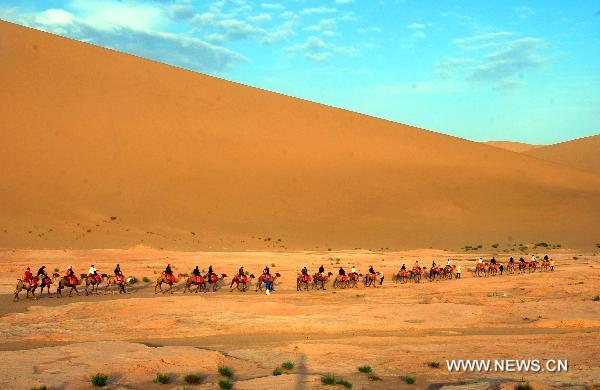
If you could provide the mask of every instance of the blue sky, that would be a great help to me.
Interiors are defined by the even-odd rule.
[[[139,1],[133,0],[14,1],[0,0],[0,18],[88,42],[269,90],[474,140],[510,140],[537,143],[552,143],[600,133],[600,1],[503,1],[499,2],[434,0],[330,0],[326,1],[174,0]]]

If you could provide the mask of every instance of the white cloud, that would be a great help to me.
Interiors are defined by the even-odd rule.
[[[152,59],[174,65],[203,72],[218,74],[231,67],[236,63],[246,61],[245,57],[235,52],[222,47],[216,46],[199,39],[170,33],[153,31],[137,27],[122,26],[123,19],[116,18],[114,22],[109,22],[102,16],[86,19],[62,9],[51,9],[36,13],[21,13],[15,12],[8,14],[10,21],[45,31],[62,35],[79,40]],[[147,25],[145,20],[136,26]],[[4,17],[6,12],[0,12]]]
[[[522,19],[526,19],[536,14],[535,10],[529,7],[523,6],[515,8],[515,11],[518,17]]]
[[[321,7],[309,8],[303,9],[300,13],[303,15],[324,14],[322,13],[332,13],[336,12],[336,9],[331,7],[321,6]]]
[[[422,29],[426,28],[426,26],[425,24],[417,23],[413,23],[407,26],[408,29]]]
[[[261,7],[266,9],[273,10],[284,10],[285,8],[282,4],[276,3],[261,3]]]
[[[334,1],[338,4],[347,4],[354,3],[355,0],[336,0]]]
[[[325,52],[321,53],[305,53],[304,58],[310,61],[322,63],[322,62],[326,62],[331,56],[331,53]]]

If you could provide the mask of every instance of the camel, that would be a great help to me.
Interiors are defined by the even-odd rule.
[[[86,296],[91,294],[98,293],[98,287],[102,284],[104,280],[107,276],[106,274],[102,274],[99,279],[87,274],[81,274],[81,281],[85,280],[85,288]],[[88,287],[90,287],[91,285],[91,292],[88,291]]]
[[[368,273],[365,275],[364,282],[365,287],[371,287],[371,286],[376,288],[377,283],[377,276],[375,275],[379,275],[379,272],[375,273],[377,274],[372,274]]]
[[[188,277],[185,283],[183,292],[185,293],[189,291],[190,292],[192,292],[192,288],[190,287],[195,286],[196,286],[196,288],[193,292],[198,293],[199,291],[203,291],[204,293],[208,292],[206,290],[206,281],[204,277],[200,276],[197,277],[193,275],[189,277]]]
[[[511,274],[514,274],[515,272],[515,263],[513,262],[508,262],[507,267],[507,272]]]
[[[157,280],[155,286],[155,294],[158,294],[157,287],[161,293],[169,292],[173,295],[173,285],[179,282],[182,277],[184,277],[184,275],[180,273],[176,276],[173,276],[173,279],[169,280],[163,271],[157,278]],[[163,282],[169,286],[169,289],[165,291],[162,290],[162,286]]]
[[[212,292],[216,292],[217,288],[218,287],[220,282],[224,280],[227,276],[226,274],[222,274],[219,276],[215,274],[210,275],[207,273],[204,277],[207,286],[206,289],[207,291],[211,290]]]
[[[31,292],[33,299],[37,299],[35,295],[35,291],[40,283],[40,278],[32,276],[29,282],[27,282],[21,279],[18,279],[16,286],[14,297],[14,301],[18,301],[19,299],[18,295],[22,290],[26,290],[27,294],[25,299],[29,299],[29,295]]]
[[[446,265],[443,269],[443,277],[447,279],[453,279],[454,276],[455,266],[450,265]]]
[[[419,267],[417,267],[412,269],[410,274],[412,279],[415,283],[420,283],[422,276],[423,271],[427,268],[423,268],[423,270]]]
[[[429,281],[431,282],[435,280],[439,280],[442,277],[443,269],[437,266],[435,267],[431,267],[429,273]]]
[[[79,279],[75,278],[75,283],[71,283],[71,280],[69,280],[65,277],[63,277],[59,279],[57,287],[57,296],[62,297],[62,289],[71,287],[70,288],[69,295],[68,294],[69,298],[71,296],[73,291],[75,291],[78,296],[80,294],[79,293],[76,287],[82,283],[82,279]]]
[[[320,289],[325,290],[326,290],[325,286],[330,277],[333,275],[331,272],[328,272],[327,275],[323,275],[319,273],[316,273],[313,277],[313,288],[315,289],[319,289],[319,283],[320,285]]]
[[[104,288],[104,294],[106,294],[107,293],[110,286],[118,286],[119,288],[119,293],[127,293],[127,289],[126,289],[128,282],[127,283],[128,279],[129,278],[123,277],[123,282],[118,281],[116,276],[111,274],[111,275],[102,274],[102,282],[106,282],[106,286]]]
[[[250,274],[249,276],[245,276],[245,274],[243,277],[238,274],[233,277],[230,286],[230,292],[234,291],[233,290],[233,285],[235,284],[237,289],[242,292],[246,292],[247,287],[249,287],[251,283],[251,280],[255,279],[255,278],[254,274]]]
[[[403,284],[408,282],[410,276],[412,279],[412,271],[404,270],[399,270],[397,274],[395,275],[394,280],[395,282],[399,282],[398,281]]]
[[[267,275],[263,274],[258,278],[256,285],[256,287],[255,291],[257,292],[260,290],[262,293],[262,285],[265,284],[266,280],[266,276]],[[275,273],[275,275],[270,275],[272,279],[271,282],[271,286],[274,286],[276,280],[281,277],[280,273]]]
[[[349,276],[347,275],[340,275],[338,274],[333,281],[333,288],[340,288],[344,289],[349,286]]]
[[[297,291],[299,291],[302,289],[302,285],[305,285],[305,290],[308,291],[309,289],[309,285],[313,283],[313,279],[314,278],[309,275],[307,276],[299,272],[297,278]],[[314,283],[313,285],[313,290],[314,288]]]
[[[518,269],[520,273],[524,273],[526,271],[530,272],[530,266],[529,262],[525,261],[520,261],[518,267]]]
[[[349,276],[348,284],[348,288],[358,288],[358,283],[362,274],[354,273],[350,273]]]
[[[475,270],[475,275],[478,276],[487,276],[487,272],[486,271],[487,267],[487,263],[478,263]]]
[[[531,261],[530,263],[529,261],[529,266],[528,271],[531,272],[535,272],[537,270],[538,262],[536,261]]]
[[[488,275],[492,276],[496,276],[496,275],[498,271],[498,265],[492,264],[490,264],[487,269]]]

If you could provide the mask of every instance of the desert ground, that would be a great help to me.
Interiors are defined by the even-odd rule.
[[[478,256],[491,257],[486,251],[459,253],[428,249],[400,252],[371,252],[367,251],[321,252],[176,252],[139,247],[123,250],[8,250],[0,253],[0,357],[3,362],[0,372],[0,388],[19,389],[42,385],[62,389],[91,389],[90,376],[98,372],[108,374],[111,388],[185,388],[184,375],[192,373],[201,375],[203,383],[197,388],[215,388],[220,377],[216,369],[225,365],[234,371],[233,383],[238,389],[322,388],[321,376],[329,374],[348,380],[356,388],[436,388],[461,385],[471,388],[511,388],[523,378],[537,388],[582,388],[599,382],[600,366],[596,358],[600,352],[600,303],[592,300],[599,293],[600,269],[597,253],[581,253],[564,249],[550,252],[556,264],[555,271],[481,277],[472,274]],[[140,279],[125,296],[114,293],[65,297],[45,297],[13,302],[14,284],[26,266],[46,265],[50,270],[72,264],[77,272],[84,272],[92,262],[100,272],[110,272],[119,261],[125,274]],[[212,264],[216,272],[232,276],[240,265],[257,275],[266,264],[282,275],[270,297],[251,290],[229,292],[227,280],[215,293],[182,293],[182,284],[175,285],[174,294],[154,294],[154,284],[140,281],[145,276],[154,280],[168,262],[172,264],[175,272],[189,273],[196,264],[205,269]],[[334,273],[340,265],[348,269],[354,264],[363,273],[371,264],[385,275],[383,287],[339,289],[296,291],[296,272],[305,264],[312,273],[322,264]],[[568,372],[552,373],[447,372],[445,359],[505,359],[568,359]],[[463,266],[463,279],[401,284],[393,282],[393,275],[403,264],[443,262],[448,258]],[[157,373],[171,374],[173,381],[169,386],[152,383]],[[295,362],[295,368],[273,377],[272,371],[286,361]],[[357,371],[358,366],[370,366],[381,381],[369,381],[368,375]],[[416,376],[415,385],[404,384],[400,376]],[[505,264],[508,252],[495,256]],[[440,368],[428,367],[429,362],[440,362]]]

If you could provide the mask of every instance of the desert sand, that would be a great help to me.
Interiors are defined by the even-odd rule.
[[[546,146],[544,145],[530,144],[521,142],[507,141],[486,141],[485,144],[492,146],[519,153],[531,150]]]
[[[140,244],[154,247],[189,250],[364,249],[458,248],[477,243],[551,242],[591,250],[598,239],[596,226],[600,216],[600,179],[599,175],[494,147],[256,89],[4,22],[0,22],[0,73],[3,77],[0,93],[0,166],[2,217],[0,224],[0,248],[126,248]]]
[[[523,377],[537,388],[559,388],[568,384],[580,389],[599,381],[600,368],[595,357],[600,353],[600,304],[591,299],[599,293],[600,273],[596,253],[583,254],[566,250],[556,250],[550,255],[557,262],[555,271],[484,277],[475,277],[472,272],[477,257],[489,257],[492,253],[454,253],[431,250],[377,253],[362,251],[327,252],[175,252],[138,247],[128,250],[20,250],[0,252],[0,357],[3,363],[0,375],[0,388],[25,388],[43,384],[63,389],[90,389],[89,377],[97,372],[108,374],[112,388],[163,388],[151,382],[158,372],[171,374],[174,381],[171,388],[183,388],[185,374],[196,373],[203,377],[201,388],[213,388],[220,378],[216,369],[224,364],[234,370],[235,389],[322,388],[320,377],[328,373],[351,382],[356,389],[379,388],[438,388],[444,385],[470,384],[470,388],[510,388]],[[41,258],[47,267],[64,269],[68,260],[79,272],[93,262],[100,272],[110,271],[120,261],[125,275],[154,279],[168,261],[175,266],[175,272],[189,272],[198,263],[202,269],[212,264],[217,272],[232,275],[240,265],[257,274],[266,264],[283,275],[271,296],[254,292],[254,285],[246,294],[224,286],[215,293],[184,294],[179,284],[173,294],[154,294],[152,283],[135,283],[126,297],[114,294],[29,300],[11,301],[16,275],[27,265],[37,264]],[[312,272],[322,264],[333,272],[341,265],[348,269],[354,264],[363,273],[371,264],[385,275],[384,285],[377,288],[336,289],[296,291],[296,271],[306,264]],[[450,373],[445,367],[446,359],[569,359],[568,372],[554,373]],[[416,258],[429,265],[434,258],[441,262],[448,258],[464,267],[461,280],[398,284],[391,277],[404,264],[413,264]],[[383,380],[374,383],[356,369],[366,364]],[[271,372],[285,361],[293,361],[297,366],[279,377]],[[416,385],[407,385],[399,377],[407,375],[416,376]],[[496,257],[504,263],[509,253],[500,248]],[[429,368],[428,362],[441,362],[441,368]]]
[[[600,174],[600,135],[595,135],[570,141],[528,150],[524,152],[531,156],[565,165],[574,167],[582,170]]]

